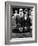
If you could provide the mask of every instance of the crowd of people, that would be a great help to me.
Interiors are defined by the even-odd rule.
[[[15,33],[20,33],[31,32],[32,28],[31,30],[32,22],[31,24],[31,19],[28,15],[28,9],[26,8],[23,12],[23,9],[21,7],[19,10],[19,14],[17,13],[18,11],[16,9],[13,17],[12,15],[12,18],[15,18],[16,24],[16,28],[11,31]]]

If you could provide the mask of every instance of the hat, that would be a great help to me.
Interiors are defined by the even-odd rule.
[[[24,11],[25,14],[28,10],[27,7]]]
[[[21,9],[20,7],[19,11],[23,11],[22,7]]]

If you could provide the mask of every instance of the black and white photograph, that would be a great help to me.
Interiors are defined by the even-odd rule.
[[[11,11],[12,11],[11,15],[12,13],[11,18],[11,26],[12,30],[11,28],[12,32],[12,37],[15,38],[23,38],[28,37],[32,37],[32,17],[31,19],[32,15],[31,13],[33,10],[32,9],[34,8],[28,7],[23,8],[15,7],[13,9],[13,6],[11,6]]]
[[[36,18],[35,20],[36,14],[36,7],[37,5],[33,3],[34,4],[30,3],[26,3],[16,2],[6,2],[5,5],[6,17],[6,29],[5,33],[6,33],[5,37],[6,39],[6,43],[11,43],[15,42],[16,43],[17,42],[18,44],[21,40],[21,42],[26,42],[24,43],[28,42],[27,43],[29,42],[36,41],[36,31],[37,33],[36,28],[36,20],[35,22]]]

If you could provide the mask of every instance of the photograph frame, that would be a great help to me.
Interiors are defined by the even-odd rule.
[[[16,44],[29,43],[36,43],[37,41],[37,4],[36,3],[32,3],[22,2],[18,2],[6,1],[5,4],[5,44]],[[9,9],[9,5],[18,6],[26,6],[27,4],[27,6],[31,5],[29,6],[34,5],[35,7],[35,40],[33,41],[22,41],[14,42],[10,42],[10,37],[11,37],[10,33],[11,35],[10,28],[10,20],[11,16],[10,18],[9,13],[10,12]]]

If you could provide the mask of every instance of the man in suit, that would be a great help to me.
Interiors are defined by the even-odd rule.
[[[16,26],[17,24],[16,29],[15,28],[13,32],[17,33],[21,33],[23,31],[23,27],[21,25],[23,18],[23,9],[21,8],[19,9],[19,13],[16,17]]]

